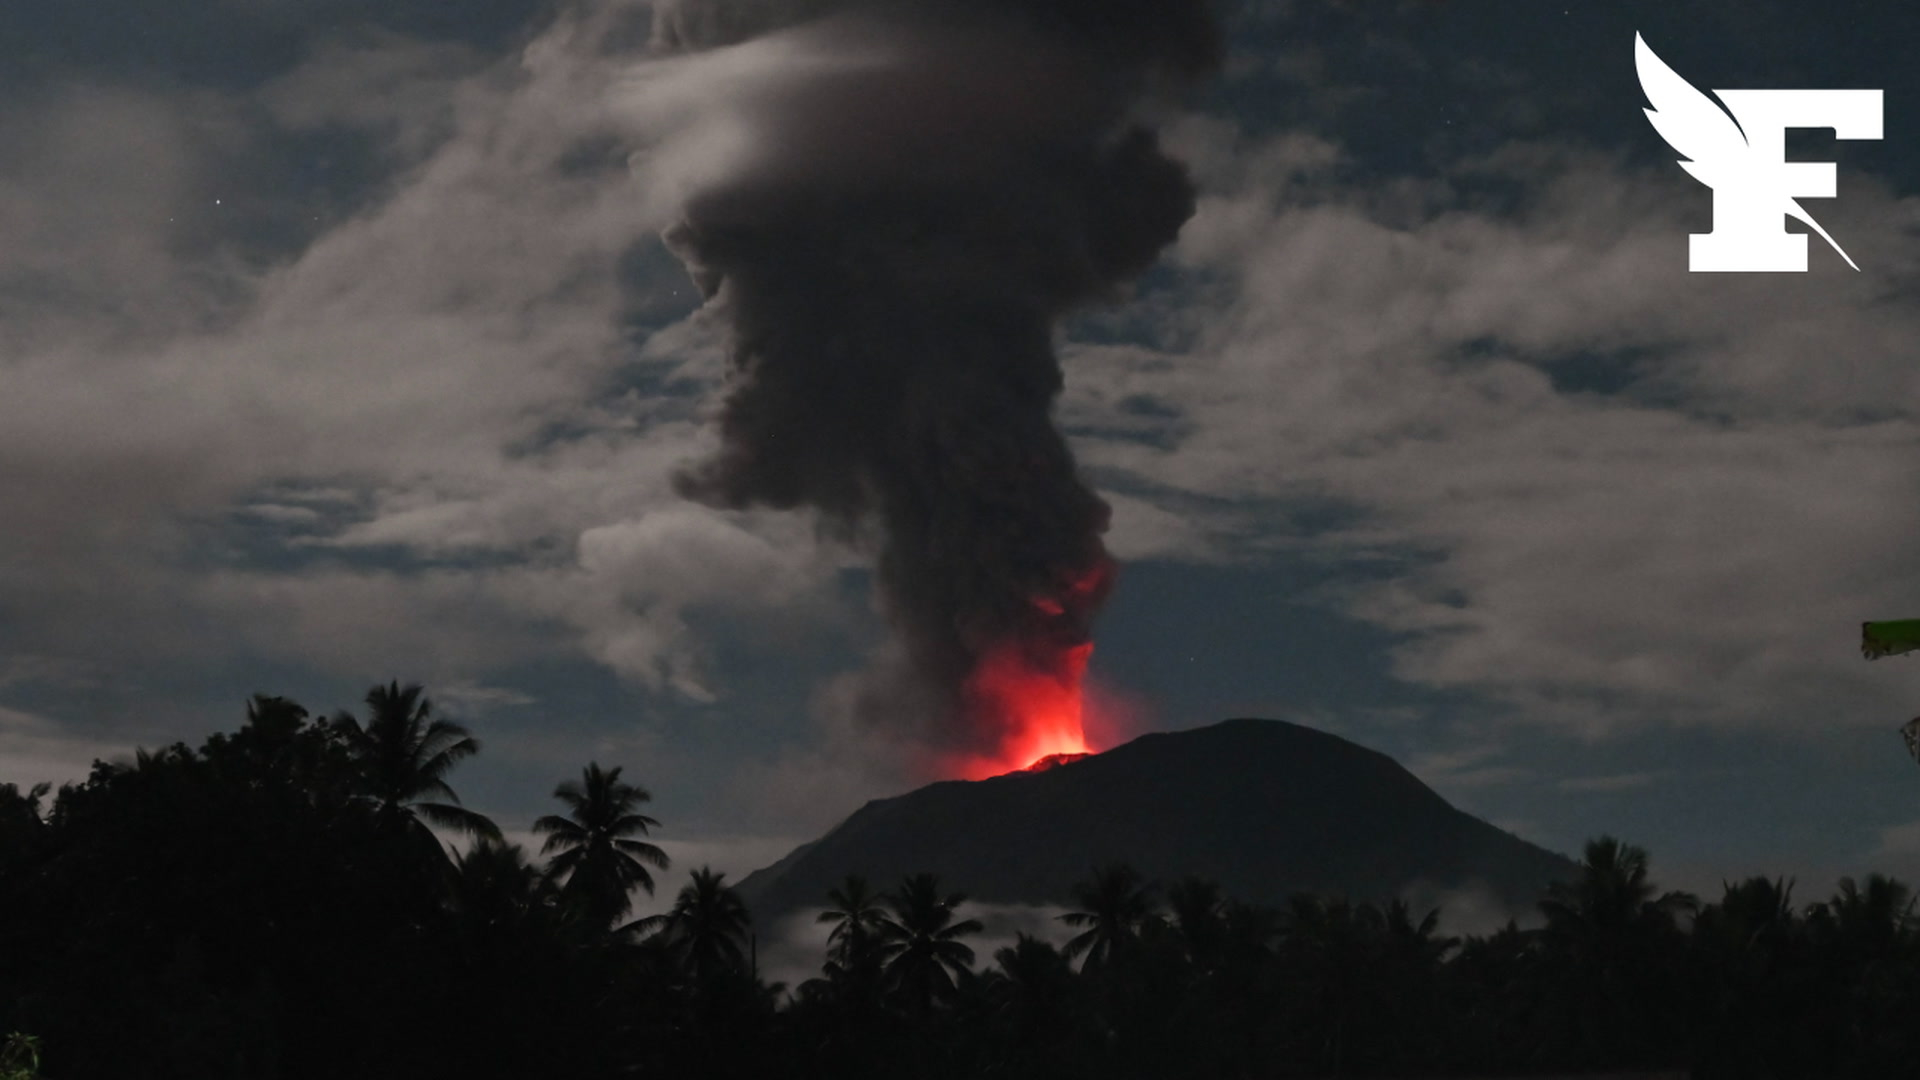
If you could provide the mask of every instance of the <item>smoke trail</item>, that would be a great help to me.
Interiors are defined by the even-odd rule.
[[[1163,154],[1135,111],[1148,96],[1211,71],[1218,59],[1217,31],[1204,0],[980,0],[965,5],[904,0],[689,0],[655,5],[655,47],[688,54],[748,42],[776,72],[729,98],[721,111],[738,153],[691,195],[666,239],[733,323],[735,383],[721,416],[722,450],[678,479],[682,494],[717,506],[811,507],[848,526],[878,525],[880,601],[904,648],[909,676],[922,716],[953,745],[991,749],[1020,721],[983,696],[978,676],[987,661],[1078,679],[1092,622],[1111,584],[1106,505],[1082,483],[1050,412],[1063,380],[1051,339],[1055,320],[1145,270],[1194,210],[1194,191],[1184,168]],[[870,710],[899,712],[903,703],[876,690]]]

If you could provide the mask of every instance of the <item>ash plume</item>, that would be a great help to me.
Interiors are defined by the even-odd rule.
[[[701,178],[666,240],[732,325],[734,382],[719,419],[722,449],[677,478],[682,495],[721,507],[815,508],[830,521],[879,537],[877,581],[883,611],[899,637],[905,668],[874,673],[866,713],[899,713],[908,688],[919,720],[951,746],[990,746],[1013,721],[969,698],[969,679],[988,653],[1016,649],[1033,670],[1074,669],[1112,579],[1103,540],[1109,509],[1082,481],[1050,410],[1063,385],[1052,329],[1069,309],[1106,298],[1148,267],[1194,211],[1195,192],[1184,167],[1161,152],[1141,105],[1212,71],[1220,58],[1217,30],[1205,0],[683,0],[654,6],[654,47],[672,53],[759,49],[736,66],[760,71],[709,113],[733,136],[724,165]]]

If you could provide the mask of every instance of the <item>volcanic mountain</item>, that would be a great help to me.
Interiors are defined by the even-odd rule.
[[[1382,902],[1408,889],[1479,888],[1513,908],[1529,907],[1550,881],[1572,878],[1576,865],[1453,807],[1388,756],[1318,730],[1276,720],[1236,719],[1199,729],[1145,735],[1112,750],[979,781],[940,781],[901,796],[871,801],[827,834],[740,881],[738,889],[760,923],[817,904],[850,873],[863,874],[878,888],[890,888],[905,874],[929,870],[976,901],[1004,903],[1059,903],[1097,865],[1120,861],[1165,884],[1191,874],[1216,880],[1229,897],[1275,904],[1300,891]]]

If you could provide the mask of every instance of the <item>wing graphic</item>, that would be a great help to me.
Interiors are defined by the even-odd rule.
[[[1635,54],[1637,72],[1645,95],[1653,107],[1643,110],[1658,133],[1686,160],[1679,163],[1699,180],[1713,186],[1708,177],[1738,166],[1749,150],[1747,139],[1735,119],[1722,106],[1699,91],[1660,60],[1637,32]]]
[[[1713,179],[1739,166],[1750,146],[1736,119],[1724,107],[1686,81],[1662,61],[1636,32],[1635,54],[1636,68],[1645,96],[1653,107],[1643,110],[1654,128],[1673,149],[1687,159],[1678,162],[1689,174],[1710,187],[1718,186]],[[1783,199],[1782,212],[1809,226],[1857,271],[1859,267],[1818,222],[1792,198]]]

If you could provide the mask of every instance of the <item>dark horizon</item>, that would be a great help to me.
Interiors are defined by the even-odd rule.
[[[96,768],[87,782],[49,793],[0,784],[0,1013],[0,1066],[21,1077],[163,1075],[258,1077],[523,1075],[535,1067],[602,1075],[693,1070],[704,1077],[878,1075],[911,1061],[916,1076],[1163,1076],[1186,1067],[1205,1075],[1536,1076],[1558,1073],[1710,1077],[1888,1075],[1917,1050],[1903,1017],[1920,1001],[1920,922],[1909,886],[1875,874],[1811,902],[1792,882],[1753,877],[1706,898],[1660,888],[1646,850],[1600,835],[1539,892],[1535,926],[1449,934],[1437,908],[1309,891],[1255,903],[1203,875],[1156,881],[1106,852],[1069,842],[1057,860],[1102,859],[1006,943],[958,881],[913,871],[888,884],[849,871],[784,926],[813,928],[809,941],[782,939],[720,871],[698,866],[664,913],[633,918],[632,901],[671,861],[650,839],[662,825],[649,793],[618,765],[592,762],[552,791],[562,810],[534,823],[548,861],[504,840],[497,822],[463,808],[450,780],[481,748],[472,731],[438,717],[419,685],[374,686],[361,712],[316,716],[289,699],[257,695],[238,729]],[[1119,812],[1156,767],[1172,778],[1196,737],[1147,736],[1103,809]],[[1095,757],[1042,774],[938,785],[1010,796],[1100,768]],[[1297,734],[1242,721],[1214,738]],[[814,973],[770,982],[804,950]],[[469,836],[463,850],[443,845],[428,824]],[[412,978],[366,977],[398,962]],[[1178,794],[1204,801],[1188,775]]]

